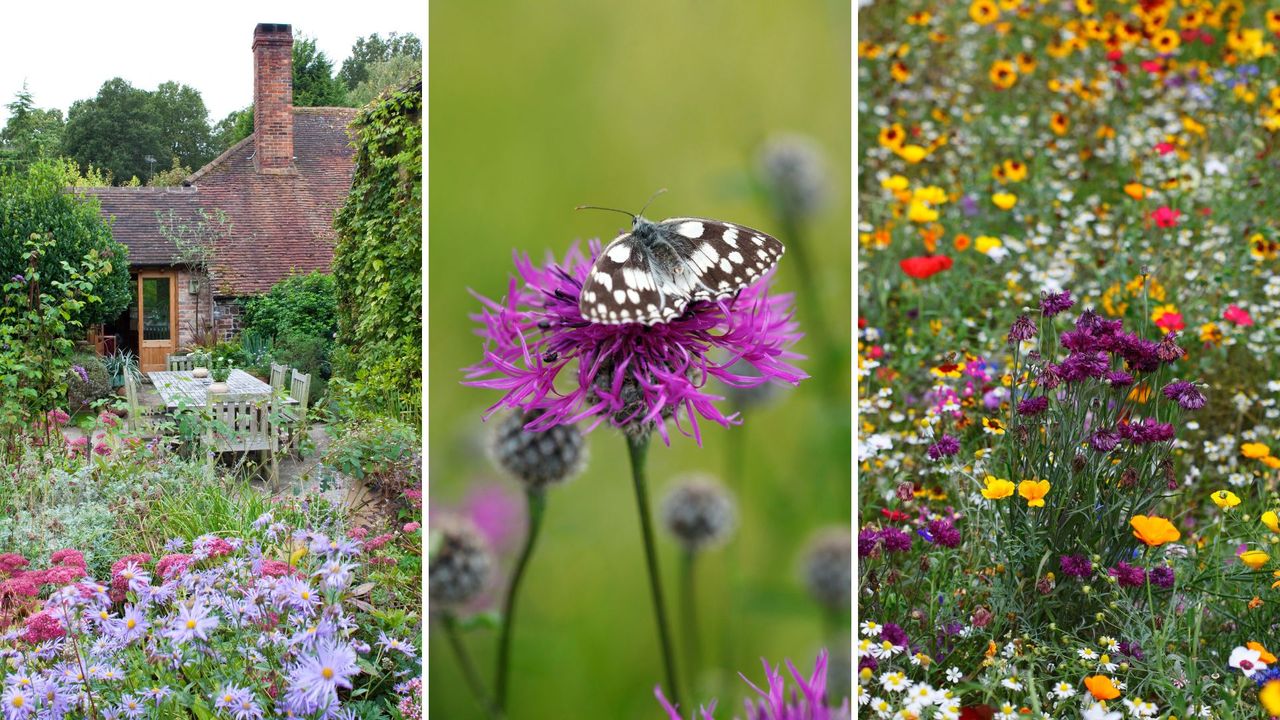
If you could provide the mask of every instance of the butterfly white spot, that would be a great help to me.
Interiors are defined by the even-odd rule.
[[[719,267],[723,272],[728,273],[732,271],[732,266],[728,258],[725,258],[720,260]]]
[[[703,223],[695,221],[689,221],[683,223],[677,227],[676,232],[685,237],[691,239],[696,239],[701,237],[704,231],[704,227]]]
[[[640,301],[640,297],[638,293],[634,290],[628,290],[626,294],[629,301],[633,304],[638,305]]]
[[[743,264],[743,256],[736,250],[729,253],[727,257],[729,261],[735,264]]]
[[[709,243],[703,243],[699,250],[714,264],[719,258],[719,254],[716,248]]]
[[[621,289],[612,291],[616,303],[622,303],[625,299],[627,295],[627,292]]]
[[[613,278],[611,274],[597,271],[592,278],[607,290],[612,290],[612,286]]]
[[[754,243],[758,246],[763,246],[764,242],[763,238],[759,235],[755,235],[752,239]]]
[[[736,240],[738,232],[736,228],[732,226],[726,226],[723,234],[723,238],[726,243],[736,248]]]
[[[624,263],[630,258],[631,252],[630,246],[625,243],[618,243],[608,251],[607,256],[614,262],[620,264]]]

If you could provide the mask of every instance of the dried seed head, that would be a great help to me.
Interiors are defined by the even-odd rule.
[[[849,529],[845,527],[833,527],[818,532],[810,542],[804,556],[803,564],[805,584],[811,596],[824,607],[835,612],[847,612],[850,606],[851,564],[852,543]]]
[[[446,516],[432,522],[432,550],[429,561],[429,595],[431,602],[449,608],[463,605],[472,600],[482,592],[490,579],[494,563],[491,553],[482,535],[469,521],[455,516]]]
[[[815,213],[825,205],[829,191],[825,164],[822,152],[815,141],[806,136],[794,134],[782,134],[769,139],[761,149],[758,162],[762,179],[781,215],[793,219],[802,219]]]
[[[675,482],[662,501],[660,513],[663,526],[687,551],[696,552],[722,543],[731,534],[736,522],[736,509],[732,494],[718,482],[708,475],[689,475]]]
[[[547,430],[530,432],[524,429],[527,424],[538,417],[540,410],[529,413],[511,413],[496,426],[491,445],[491,454],[496,464],[529,488],[537,490],[563,482],[578,473],[584,465],[586,453],[584,438],[575,425],[557,425]]]

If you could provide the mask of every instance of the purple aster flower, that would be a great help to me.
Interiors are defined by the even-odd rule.
[[[1062,555],[1059,559],[1060,566],[1064,575],[1084,579],[1091,577],[1093,570],[1092,562],[1086,556],[1080,555]]]
[[[109,626],[111,634],[126,645],[145,636],[149,625],[144,613],[135,605],[127,605],[121,618],[112,620]]]
[[[1156,586],[1167,589],[1173,587],[1175,580],[1175,575],[1174,570],[1166,565],[1160,565],[1151,569],[1148,576],[1151,583]]]
[[[1008,343],[1012,345],[1018,342],[1029,340],[1035,337],[1037,332],[1037,328],[1035,324],[1026,314],[1021,314],[1014,322],[1011,327],[1007,336]]]
[[[887,527],[880,531],[880,539],[888,551],[895,552],[905,552],[910,550],[912,542],[912,536],[907,532],[894,527]]]
[[[791,294],[769,294],[770,277],[766,276],[728,300],[692,303],[683,315],[666,323],[605,325],[586,321],[579,310],[579,295],[602,245],[592,240],[589,257],[573,246],[562,264],[549,257],[546,268],[534,265],[527,256],[516,255],[517,278],[510,280],[506,299],[500,303],[477,295],[484,307],[474,317],[485,340],[483,360],[467,369],[464,384],[504,391],[502,399],[489,409],[489,415],[503,408],[543,412],[525,428],[536,432],[560,424],[588,421],[588,430],[603,422],[637,431],[655,429],[669,443],[665,420],[673,419],[678,430],[700,442],[699,417],[728,427],[740,421],[736,413],[726,416],[715,404],[722,398],[711,393],[711,378],[733,387],[753,387],[770,381],[797,384],[808,376],[786,360],[800,358],[790,349],[801,335],[791,309]],[[742,360],[759,374],[739,374],[729,369]],[[556,380],[565,369],[574,375],[572,382]]]
[[[121,696],[120,702],[117,708],[123,716],[132,720],[136,720],[143,717],[148,711],[140,698],[128,693]]]
[[[1053,317],[1069,309],[1074,306],[1075,302],[1072,298],[1069,289],[1058,293],[1042,293],[1040,304],[1040,308],[1044,317]]]
[[[1165,386],[1162,391],[1166,397],[1176,402],[1183,410],[1198,410],[1204,407],[1206,403],[1206,399],[1202,392],[1192,383],[1188,381],[1175,381]]]
[[[289,676],[286,694],[286,705],[296,713],[308,714],[338,706],[338,687],[349,689],[353,686],[350,678],[359,672],[355,650],[348,644],[338,641],[324,641],[318,644],[315,654],[304,657],[293,669]]]
[[[1036,416],[1047,410],[1049,403],[1047,396],[1040,395],[1024,399],[1017,404],[1017,413],[1024,416]]]
[[[185,603],[179,605],[178,613],[170,622],[169,627],[164,634],[176,644],[180,645],[197,638],[203,641],[208,641],[208,632],[217,627],[219,623],[216,617],[211,616],[209,608],[197,601],[188,607]]]
[[[799,687],[799,694],[793,690],[787,693],[785,677],[776,669],[770,667],[767,661],[763,661],[767,683],[767,690],[758,687],[743,676],[743,680],[761,697],[753,703],[751,699],[745,700],[746,712],[745,720],[848,720],[851,716],[848,698],[843,699],[838,709],[829,707],[827,699],[827,653],[825,649],[818,654],[812,675],[806,679],[788,659],[787,665],[792,677]],[[660,686],[655,686],[654,691],[656,698],[668,715],[669,720],[683,720],[679,710],[668,701],[663,694]],[[708,706],[700,709],[696,720],[714,720],[715,701]]]
[[[1116,578],[1118,583],[1121,587],[1142,587],[1146,581],[1146,573],[1144,569],[1138,566],[1133,566],[1121,560],[1117,566],[1108,571],[1109,575]]]
[[[937,460],[942,458],[956,455],[960,450],[960,442],[953,436],[945,434],[939,438],[937,442],[929,446],[927,453],[928,457],[933,460]]]
[[[350,582],[355,565],[350,563],[344,563],[336,559],[325,562],[314,576],[321,578],[321,584],[330,589],[344,589]]]
[[[150,700],[158,706],[159,704],[172,695],[172,690],[167,686],[153,686],[143,691],[142,694],[146,699]]]
[[[0,697],[0,707],[3,711],[4,720],[25,720],[33,714],[36,708],[36,698],[31,688],[24,686],[10,685]]]

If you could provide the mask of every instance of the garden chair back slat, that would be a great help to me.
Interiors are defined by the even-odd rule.
[[[300,420],[305,414],[308,406],[311,378],[310,374],[304,374],[295,369],[293,369],[289,394],[291,398],[297,402],[296,415]]]
[[[283,391],[286,377],[290,369],[287,365],[271,363],[270,385],[274,393]]]
[[[171,372],[178,371],[189,371],[194,369],[194,364],[191,355],[172,355],[166,355],[166,364],[167,370]]]

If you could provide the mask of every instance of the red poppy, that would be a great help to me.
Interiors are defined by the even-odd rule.
[[[907,258],[900,261],[900,266],[904,273],[915,279],[925,279],[939,272],[950,269],[954,263],[950,257],[942,255],[920,256]]]
[[[1155,322],[1158,327],[1167,332],[1176,332],[1185,329],[1185,323],[1181,313],[1166,312],[1159,317]]]
[[[1181,213],[1177,210],[1163,206],[1152,212],[1152,217],[1158,227],[1165,228],[1171,228],[1176,226]]]
[[[967,706],[962,708],[959,716],[960,720],[992,720],[995,714],[995,709],[987,705],[980,705],[978,706]]]
[[[1223,316],[1224,320],[1231,322],[1238,326],[1246,327],[1252,325],[1253,321],[1249,313],[1236,305],[1232,304],[1224,311]]]
[[[893,522],[905,522],[910,519],[910,515],[904,512],[886,508],[882,508],[881,513],[889,520]]]
[[[1174,151],[1175,147],[1170,143],[1165,142],[1161,142],[1155,146],[1155,150],[1161,155],[1166,155],[1169,153]]]
[[[1157,74],[1163,70],[1163,64],[1158,60],[1147,60],[1140,63],[1143,70],[1151,74]]]

